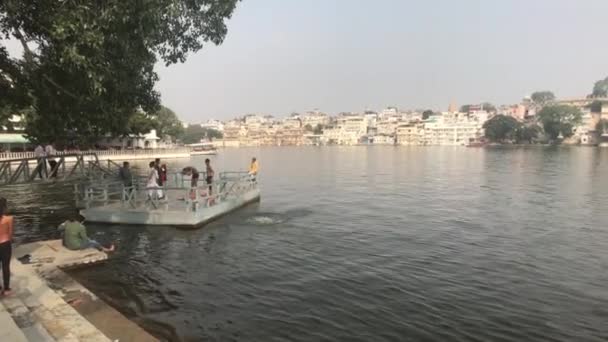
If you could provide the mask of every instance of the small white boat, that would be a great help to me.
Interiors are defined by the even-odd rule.
[[[213,145],[212,143],[208,142],[202,142],[204,143],[200,143],[185,145],[191,148],[190,153],[191,156],[198,155],[213,155],[217,154],[217,150]]]

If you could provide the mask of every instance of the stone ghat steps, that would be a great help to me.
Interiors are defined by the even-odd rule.
[[[29,265],[25,265],[14,258],[11,263],[11,283],[12,291],[11,295],[0,299],[1,304],[25,337],[25,341],[40,341],[75,342],[79,341],[94,342],[109,342],[110,340],[92,324],[82,316],[57,293],[47,286],[46,282],[36,274],[36,270]],[[4,326],[0,324],[0,337],[4,330]],[[0,338],[1,342],[13,340]]]
[[[0,303],[0,341],[28,342],[33,340],[27,338],[24,333],[18,326],[2,303]]]
[[[5,341],[21,341],[38,342],[47,341],[51,342],[56,341],[48,332],[44,326],[39,322],[34,312],[38,312],[41,306],[30,299],[29,302],[31,307],[26,306],[24,302],[17,296],[11,295],[10,297],[2,298],[0,306],[0,320],[2,323],[3,331],[10,336],[6,337],[0,331],[0,340]],[[9,319],[13,322],[8,322]]]

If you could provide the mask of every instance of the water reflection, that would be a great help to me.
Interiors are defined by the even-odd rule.
[[[579,148],[497,148],[483,149],[449,148],[342,147],[338,148],[276,148],[225,150],[212,160],[217,171],[245,169],[252,155],[261,161],[262,201],[195,231],[156,227],[89,226],[93,233],[121,246],[109,264],[75,273],[78,280],[152,332],[169,340],[308,341],[312,340],[385,341],[409,340],[608,341],[608,294],[605,267],[608,263],[608,212],[604,208],[608,200],[608,150]],[[19,240],[39,239],[54,235],[54,227],[71,208],[71,196],[68,187],[60,193],[43,188],[30,195],[27,188],[10,193],[17,215]],[[187,163],[202,164],[203,158],[190,161],[167,161],[176,169]]]

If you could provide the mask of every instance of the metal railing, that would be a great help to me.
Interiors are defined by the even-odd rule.
[[[58,151],[52,156],[55,157],[68,156],[96,154],[98,156],[123,156],[127,155],[142,156],[157,156],[162,157],[163,155],[180,154],[189,154],[190,150],[189,148],[172,148],[170,149],[137,149],[129,150],[131,149],[115,150],[93,150],[71,151]],[[4,152],[0,153],[0,160],[22,159],[31,158],[37,158],[35,152]]]
[[[113,205],[118,208],[129,209],[145,208],[151,210],[169,210],[169,206],[174,210],[194,211],[213,206],[257,188],[258,184],[250,178],[246,172],[221,172],[218,180],[208,184],[199,184],[195,187],[190,186],[191,179],[180,174],[174,174],[173,181],[161,186],[147,187],[146,182],[146,177],[134,177],[131,184],[126,185],[122,182],[109,182],[99,185],[83,186],[75,185],[74,190],[77,203],[87,208]]]

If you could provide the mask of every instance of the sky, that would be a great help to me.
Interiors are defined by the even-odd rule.
[[[261,113],[279,116],[316,109],[332,114],[344,111],[380,110],[388,105],[401,108],[445,110],[451,101],[458,105],[488,101],[497,104],[513,104],[537,90],[553,90],[558,97],[586,96],[591,91],[594,82],[608,76],[608,20],[608,0],[275,0],[243,0],[228,23],[228,35],[221,46],[209,45],[197,53],[189,56],[187,62],[171,66],[157,65],[160,80],[157,85],[163,104],[174,110],[183,121],[194,123],[215,119],[227,119],[250,113]]]

